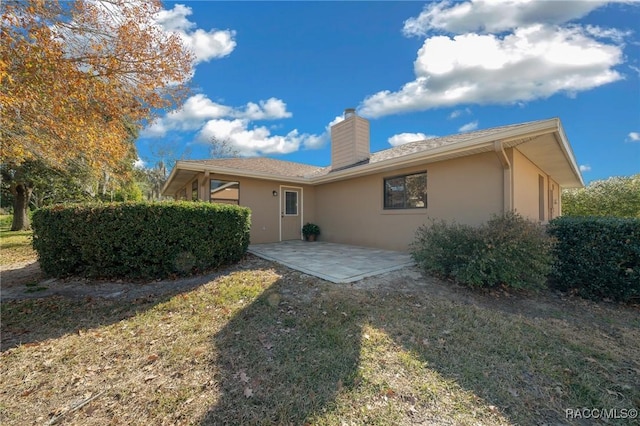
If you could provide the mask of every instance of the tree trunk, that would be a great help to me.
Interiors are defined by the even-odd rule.
[[[18,231],[31,229],[28,213],[28,208],[31,196],[33,191],[33,187],[26,183],[22,182],[14,184],[11,191],[14,197],[13,204],[14,211],[13,214],[13,219],[11,231]]]

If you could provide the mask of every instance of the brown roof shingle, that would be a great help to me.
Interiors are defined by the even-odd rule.
[[[233,158],[202,160],[188,160],[183,162],[232,169],[262,173],[271,175],[287,177],[308,178],[320,177],[329,174],[332,170],[331,166],[321,167],[299,163],[263,157],[253,157],[251,158]],[[536,122],[528,122],[518,124],[503,126],[423,140],[408,143],[395,147],[372,153],[368,162],[362,163],[376,163],[420,152],[427,152],[444,146],[453,145],[475,139],[530,125]]]

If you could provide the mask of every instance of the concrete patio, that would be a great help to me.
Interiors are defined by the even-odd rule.
[[[264,259],[274,261],[296,270],[336,283],[350,283],[369,277],[404,268],[414,263],[408,253],[356,246],[317,241],[309,242],[296,240],[277,243],[259,244],[249,246],[249,252]]]

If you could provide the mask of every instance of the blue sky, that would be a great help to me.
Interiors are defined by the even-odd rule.
[[[149,166],[162,157],[193,159],[209,158],[207,141],[214,137],[227,140],[244,156],[258,155],[323,166],[330,164],[329,125],[339,120],[345,108],[354,107],[371,122],[371,148],[373,152],[414,140],[559,116],[586,181],[640,173],[640,3],[594,1],[477,1],[454,2],[166,2],[158,20],[167,31],[178,33],[196,54],[195,72],[190,83],[194,92],[180,110],[163,112],[157,120],[144,129],[137,143],[141,159]]]

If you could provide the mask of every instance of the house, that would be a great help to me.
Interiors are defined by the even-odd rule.
[[[407,251],[417,228],[431,218],[449,220],[472,225],[483,223],[493,215],[513,210],[530,219],[545,222],[562,213],[561,188],[585,186],[571,148],[558,118],[512,125],[418,141],[373,153],[369,150],[369,122],[348,108],[343,121],[331,127],[331,166],[319,167],[267,158],[236,158],[178,161],[163,189],[163,194],[181,199],[240,204],[252,210],[251,242],[255,244],[300,239],[302,224],[310,222],[320,225],[322,240],[333,242]]]

